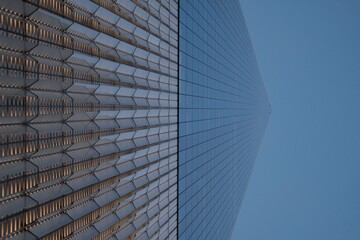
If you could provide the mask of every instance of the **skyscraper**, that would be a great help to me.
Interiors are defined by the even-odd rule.
[[[235,222],[251,171],[269,116],[269,103],[260,74],[250,39],[238,0],[217,1],[213,0],[200,1],[180,0],[180,36],[179,87],[180,91],[179,100],[179,207],[179,227],[178,231],[179,239],[223,239],[229,239]]]
[[[0,238],[29,239],[229,239],[268,117],[268,101],[239,4],[236,0],[218,1],[156,0],[0,0],[0,53],[1,57],[0,106]]]
[[[178,5],[176,1],[158,1],[50,0],[1,1],[0,17],[1,39],[1,96],[0,225],[1,229],[0,236],[18,239],[106,239],[113,238],[162,239],[175,238],[177,225],[177,123],[178,47]]]

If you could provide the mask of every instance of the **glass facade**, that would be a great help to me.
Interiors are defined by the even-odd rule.
[[[0,0],[0,239],[13,239],[229,239],[269,116],[269,104],[239,3],[235,0],[218,1],[214,0],[14,0]]]
[[[268,121],[270,108],[269,103],[259,71],[253,49],[238,0],[227,0],[223,1],[211,0],[198,1],[186,0],[180,0],[180,17],[179,106],[179,206],[178,233],[179,239],[207,240],[212,239],[229,239],[233,228],[261,140]]]
[[[172,0],[14,0],[0,0],[0,215],[0,239],[176,239],[177,233],[178,87],[178,0]]]

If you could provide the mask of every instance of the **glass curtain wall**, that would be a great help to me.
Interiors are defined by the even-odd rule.
[[[226,239],[230,238],[233,226],[239,211],[240,206],[269,116],[269,102],[267,97],[246,26],[238,0],[227,0],[223,1],[209,0],[198,1],[186,0],[180,0],[180,46],[179,117],[179,239],[209,240]]]

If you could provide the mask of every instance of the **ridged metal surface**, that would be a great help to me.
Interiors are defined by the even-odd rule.
[[[157,1],[101,0],[86,1],[82,0],[10,0],[1,0],[0,5],[0,56],[1,60],[0,99],[0,237],[16,239],[126,239],[174,239],[177,233],[177,158],[178,18],[178,2],[174,0]]]

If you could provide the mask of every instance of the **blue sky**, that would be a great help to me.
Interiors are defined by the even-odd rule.
[[[263,77],[273,109],[269,123],[233,234],[232,240],[360,240],[360,0],[240,0]]]

